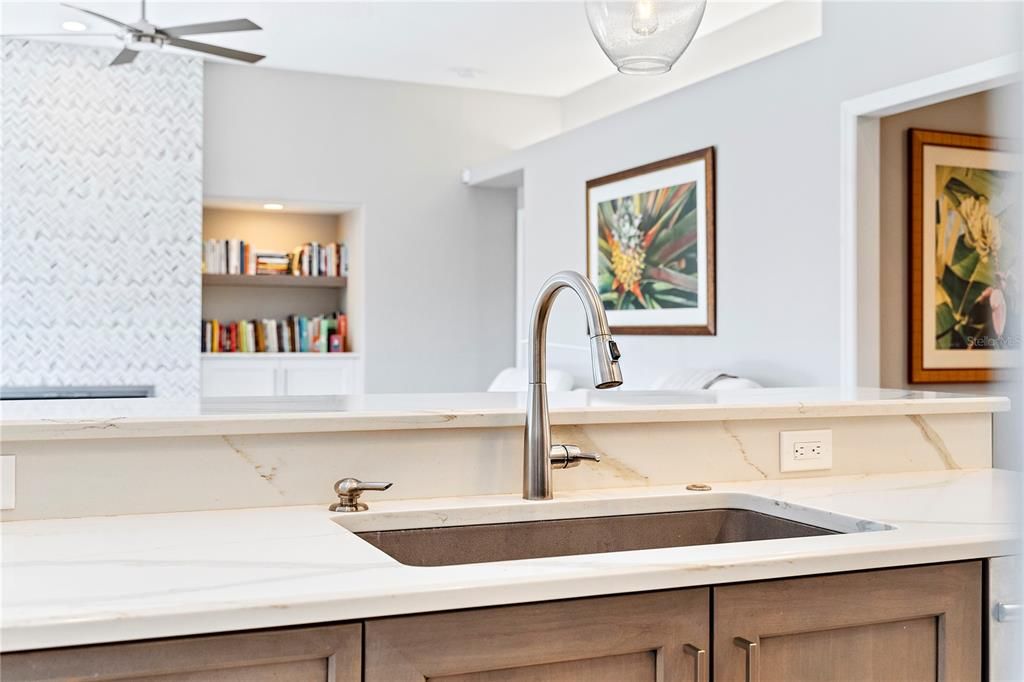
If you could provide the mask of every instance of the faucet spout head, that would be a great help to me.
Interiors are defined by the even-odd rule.
[[[613,338],[608,334],[600,334],[591,338],[591,353],[594,383],[595,387],[599,389],[613,388],[621,385],[623,381],[618,361],[620,356],[618,348]]]

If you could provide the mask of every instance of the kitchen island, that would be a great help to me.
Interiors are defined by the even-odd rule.
[[[185,665],[197,634],[217,652],[219,638],[296,633],[302,661],[334,657],[335,680],[347,671],[382,681],[398,671],[383,666],[401,650],[423,670],[457,670],[423,653],[444,651],[438,642],[410,644],[403,618],[430,618],[413,631],[486,630],[473,614],[494,612],[486,622],[507,622],[534,658],[487,662],[482,668],[565,664],[540,651],[549,637],[523,624],[613,607],[660,619],[646,595],[676,595],[693,614],[729,602],[730,589],[804,581],[797,592],[834,601],[851,589],[861,596],[813,632],[858,631],[858,637],[892,639],[887,624],[908,617],[908,647],[946,635],[944,665],[981,666],[984,574],[1016,550],[1017,475],[991,468],[991,413],[1006,408],[1006,400],[899,391],[768,390],[728,394],[571,393],[552,401],[554,432],[606,455],[601,463],[556,472],[554,501],[524,502],[519,493],[522,433],[521,396],[363,397],[342,410],[334,399],[237,407],[211,403],[169,414],[152,405],[126,405],[118,416],[94,405],[68,406],[70,413],[28,405],[4,414],[4,452],[18,455],[18,495],[16,509],[4,512],[2,645],[7,665],[60,665],[60,657],[101,650],[122,661],[151,660],[142,646],[186,647],[177,665]],[[358,536],[363,533],[671,513],[711,509],[743,510],[823,530],[815,536],[711,543],[437,566],[406,565]],[[832,431],[831,469],[794,472],[780,470],[779,432],[807,429]],[[343,514],[328,511],[333,480],[347,476],[395,482],[387,492],[365,494],[369,511]],[[724,670],[752,652],[709,647],[711,623],[729,623],[736,614],[720,613],[688,636]],[[588,667],[611,651],[615,670],[648,664],[620,658],[612,637],[593,632],[605,649],[587,654]],[[946,629],[935,630],[913,615],[921,608],[946,615]],[[676,632],[629,644],[663,650]],[[751,642],[770,642],[772,624],[755,624]],[[334,654],[308,644],[312,636],[337,643]],[[964,598],[940,603],[927,584]],[[513,611],[561,604],[562,611]],[[686,666],[668,653],[660,665]],[[629,633],[629,618],[615,626]]]

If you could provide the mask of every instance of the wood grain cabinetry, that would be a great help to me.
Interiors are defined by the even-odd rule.
[[[31,680],[149,680],[153,682],[407,682],[565,682],[853,682],[976,681],[982,678],[983,641],[982,562],[969,562],[487,608],[375,619],[359,623],[5,654],[0,662],[4,682]]]
[[[352,624],[197,637],[38,651],[3,655],[0,665],[4,682],[38,681],[121,680],[156,682],[356,682],[361,680],[362,625]]]
[[[859,682],[928,681],[968,682],[982,679],[982,567],[980,562],[963,563],[823,576],[716,587],[714,591],[714,679],[719,682],[758,680],[762,682],[823,682],[855,680]]]
[[[448,682],[558,682],[567,681],[606,682],[643,681],[704,682],[709,644],[709,588],[691,589],[490,608],[368,621],[365,625],[365,682],[443,681]]]

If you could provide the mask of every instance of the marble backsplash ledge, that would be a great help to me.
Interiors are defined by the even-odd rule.
[[[395,482],[389,492],[368,494],[369,501],[518,493],[521,489],[523,432],[521,426],[383,431],[364,431],[145,438],[90,438],[85,440],[27,441],[5,445],[5,453],[17,455],[17,508],[3,512],[2,520],[17,520],[316,504],[326,506],[332,501],[334,480],[348,476]],[[987,413],[863,417],[739,420],[670,423],[561,425],[553,428],[553,441],[572,442],[603,453],[603,462],[555,472],[554,487],[557,491],[866,474],[989,468],[992,462],[992,421]],[[779,469],[779,431],[829,429],[833,431],[833,469],[815,472],[781,473]]]

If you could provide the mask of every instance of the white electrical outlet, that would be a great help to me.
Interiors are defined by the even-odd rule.
[[[14,509],[15,505],[15,455],[0,455],[0,509],[7,510]]]
[[[810,441],[799,441],[794,443],[793,448],[793,458],[796,460],[804,460],[819,459],[822,457],[824,448],[822,440],[812,440]]]
[[[812,431],[786,431],[780,432],[780,472],[824,470],[832,469],[832,430],[814,430]]]

